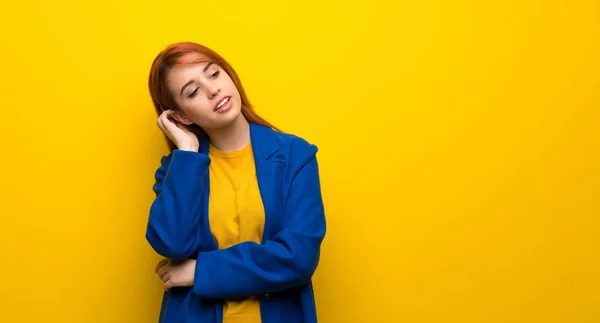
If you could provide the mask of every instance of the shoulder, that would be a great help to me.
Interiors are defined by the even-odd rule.
[[[210,161],[209,157],[205,154],[200,154],[196,152],[175,149],[166,155],[163,155],[160,159],[160,166],[156,172],[163,173],[167,171],[171,164],[176,164],[178,168],[193,167],[197,167],[203,165],[209,166]]]
[[[319,177],[319,168],[316,155],[318,151],[318,147],[304,138],[294,134],[278,132],[269,128],[269,133],[268,137],[272,137],[268,141],[273,144],[276,151],[269,159],[273,161],[279,162],[284,164],[285,170],[282,174],[281,180],[283,180],[284,186],[288,189],[292,189],[292,184],[300,178],[300,181],[309,181]]]
[[[319,148],[314,144],[309,142],[305,139],[299,136],[293,134],[276,132],[276,134],[279,138],[280,147],[293,153],[309,153],[316,154]]]
[[[281,132],[268,128],[266,129],[269,135],[276,143],[281,154],[288,160],[296,163],[300,162],[301,163],[306,161],[315,157],[318,151],[318,147],[314,144],[299,136],[294,134]]]

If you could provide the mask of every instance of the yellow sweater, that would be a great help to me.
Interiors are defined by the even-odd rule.
[[[257,180],[251,144],[249,144],[244,148],[235,152],[222,152],[211,146],[209,148],[209,155],[211,162],[209,169],[210,175],[209,220],[212,234],[220,250],[247,241],[261,242],[264,227],[265,215]],[[223,323],[261,323],[260,309],[258,297],[248,299],[225,300]]]

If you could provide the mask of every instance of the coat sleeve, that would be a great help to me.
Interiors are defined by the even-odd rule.
[[[246,242],[224,249],[200,253],[197,260],[193,290],[195,294],[208,298],[222,298],[256,296],[288,289],[308,283],[316,269],[319,260],[320,246],[326,232],[326,224],[321,192],[317,160],[315,156],[317,148],[311,145],[305,151],[293,173],[283,211],[283,228],[273,239],[261,244]]]
[[[186,259],[198,250],[200,236],[199,232],[201,199],[204,188],[204,177],[207,173],[210,160],[207,155],[194,152],[179,150],[175,149],[173,153],[161,159],[161,165],[155,173],[155,183],[153,187],[156,197],[151,206],[149,216],[146,233],[146,239],[155,251],[162,256],[174,259]]]

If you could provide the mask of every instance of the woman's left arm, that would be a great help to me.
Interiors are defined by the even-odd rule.
[[[284,209],[284,227],[274,238],[261,245],[254,242],[245,242],[226,249],[199,253],[196,265],[193,292],[201,296],[211,298],[222,298],[256,296],[284,290],[306,284],[310,281],[319,261],[321,243],[325,235],[326,226],[317,159],[315,155],[317,147],[310,145],[307,150],[306,156],[296,168]]]

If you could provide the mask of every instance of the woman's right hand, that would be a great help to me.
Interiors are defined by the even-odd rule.
[[[179,149],[197,152],[199,147],[199,141],[196,135],[187,128],[187,126],[175,120],[173,116],[174,110],[167,110],[162,112],[157,121],[158,126],[177,147]]]

